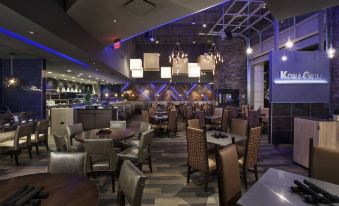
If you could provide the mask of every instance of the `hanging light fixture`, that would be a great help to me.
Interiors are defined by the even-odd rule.
[[[200,67],[198,63],[188,63],[188,77],[192,77],[195,78],[199,77],[200,79],[200,75],[201,71]]]
[[[327,52],[327,54],[328,58],[332,59],[335,55],[336,51],[333,47],[332,44],[331,44],[329,48],[328,48],[326,52]]]
[[[173,67],[174,64],[176,67],[176,73],[179,74],[179,61],[183,61],[186,62],[187,60],[188,54],[183,51],[180,46],[180,44],[181,43],[177,42],[169,57],[169,61]]]
[[[251,31],[249,30],[248,46],[247,47],[245,51],[248,56],[249,56],[253,53],[253,49],[251,47],[251,42],[250,44],[251,38]],[[247,24],[249,27],[250,23],[250,18],[248,18],[247,20]],[[250,16],[249,5],[247,9],[248,15],[249,16]],[[248,0],[248,4],[249,3],[251,2]]]
[[[247,55],[251,55],[253,52],[253,50],[249,44],[248,47],[246,49],[246,53]]]
[[[289,49],[293,48],[294,45],[293,41],[291,41],[290,37],[289,37],[285,44],[285,47]]]
[[[8,88],[12,87],[13,88],[18,86],[20,82],[19,81],[16,77],[13,76],[13,54],[10,54],[11,62],[11,72],[10,77],[5,78],[4,83],[5,87]]]
[[[208,53],[207,54],[210,60],[212,60],[213,59],[215,63],[216,64],[223,63],[223,58],[217,50],[215,43],[213,43],[212,42],[211,47]]]

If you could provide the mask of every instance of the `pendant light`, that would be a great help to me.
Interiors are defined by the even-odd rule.
[[[332,44],[333,43],[331,43],[329,49],[328,47],[326,51],[328,58],[332,59],[333,58],[334,58],[336,51]],[[330,33],[329,31],[330,38],[329,36],[330,41],[332,41],[332,26],[333,28],[332,23],[333,23],[332,20],[332,9],[330,9],[330,13],[329,17],[330,16],[329,20],[330,28]]]
[[[14,88],[18,86],[19,86],[19,80],[15,77],[13,75],[13,55],[11,52],[10,56],[11,60],[10,58],[11,66],[11,72],[10,77],[5,78],[4,83],[5,87],[8,88]]]
[[[245,51],[248,56],[250,56],[253,52],[253,48],[252,50],[250,42],[251,38],[251,31],[249,28],[249,32],[248,45]],[[249,8],[250,6],[250,1],[248,0],[248,10],[247,8],[248,12],[248,16],[250,16]],[[249,27],[250,23],[250,18],[248,18],[247,20],[247,24]]]
[[[177,42],[171,53],[171,55],[169,57],[169,63],[171,63],[172,67],[176,66],[176,74],[179,74],[179,70],[180,70],[179,66],[179,62],[184,61],[184,62],[188,61],[187,56],[188,58],[188,54],[183,51],[180,46],[180,44],[181,43]]]

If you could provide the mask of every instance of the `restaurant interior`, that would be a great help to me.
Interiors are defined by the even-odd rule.
[[[81,0],[0,0],[0,206],[15,206],[62,205],[66,206],[157,205],[165,206],[240,205],[246,206],[281,205],[339,205],[339,56],[336,52],[339,48],[339,0],[184,0],[103,0],[99,1]]]

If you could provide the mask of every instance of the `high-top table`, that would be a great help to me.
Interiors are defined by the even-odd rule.
[[[241,198],[237,203],[243,206],[261,206],[265,205],[284,206],[307,206],[312,205],[303,201],[303,199],[297,194],[292,192],[290,188],[292,186],[294,186],[294,180],[299,180],[301,183],[305,179],[335,195],[339,195],[339,185],[329,183],[319,180],[310,178],[276,169],[271,168],[244,194],[243,194]],[[339,205],[338,203],[331,205]]]
[[[97,134],[100,129],[96,129],[85,131],[82,132],[76,135],[75,134],[75,139],[80,142],[84,142],[85,139],[111,139],[117,142],[128,139],[134,136],[135,134],[135,132],[133,130],[129,129],[118,129],[106,128],[102,128],[105,129],[109,130],[112,132],[109,134]]]
[[[99,194],[95,183],[91,181],[84,176],[77,175],[40,173],[41,174],[35,174],[16,177],[0,181],[0,203],[10,196],[15,192],[24,186],[29,185],[37,187],[44,187],[44,191],[48,192],[49,196],[45,199],[42,199],[41,205],[46,206],[80,206],[93,206],[97,205]]]

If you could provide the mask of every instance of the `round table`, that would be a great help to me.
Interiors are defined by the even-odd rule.
[[[28,175],[16,177],[0,181],[0,203],[10,196],[15,192],[24,186],[29,185],[37,187],[44,187],[44,191],[48,192],[49,196],[45,199],[41,199],[41,205],[46,206],[60,206],[58,205],[67,206],[93,206],[97,205],[99,194],[96,184],[84,176],[76,175],[62,174],[58,174],[40,173],[38,174]]]
[[[75,134],[75,139],[80,142],[84,142],[85,139],[112,139],[116,142],[122,141],[123,140],[128,139],[134,136],[135,134],[135,132],[133,130],[129,129],[120,129],[104,128],[106,131],[106,129],[111,131],[111,133],[110,134],[106,134],[98,135],[97,132],[102,129],[96,129],[85,131],[82,132],[76,135]]]

